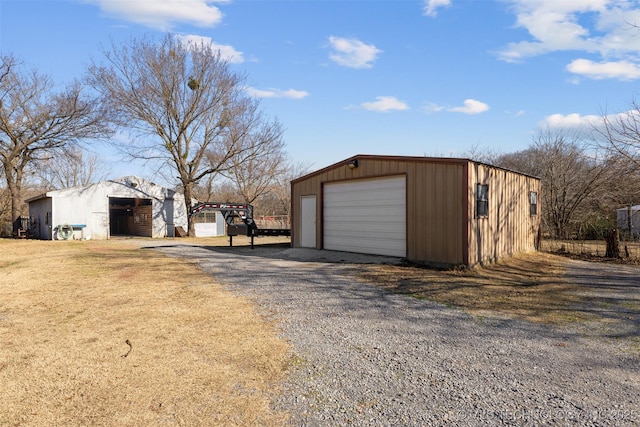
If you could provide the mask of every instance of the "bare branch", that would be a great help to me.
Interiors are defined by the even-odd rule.
[[[134,39],[128,45],[111,47],[111,51],[105,51],[105,65],[94,64],[89,68],[90,81],[118,115],[119,123],[144,137],[144,143],[124,147],[130,157],[159,160],[162,164],[171,168],[180,181],[188,210],[194,193],[194,188],[199,182],[228,168],[230,160],[248,149],[243,145],[249,129],[253,129],[245,119],[259,119],[257,103],[247,97],[243,89],[243,77],[231,72],[228,65],[210,45],[202,44],[184,45],[168,33],[162,40]],[[193,224],[189,219],[189,234],[193,234]]]
[[[540,177],[542,181],[542,204],[544,212],[543,222],[555,237],[564,238],[568,237],[571,225],[580,210],[585,208],[587,201],[608,182],[611,172],[604,159],[589,157],[586,144],[577,134],[565,131],[547,129],[537,134],[528,149],[520,152],[501,156],[497,160],[498,165]]]
[[[619,154],[640,166],[640,105],[635,98],[631,103],[627,111],[614,115],[602,114],[602,122],[593,126],[594,132],[601,141],[600,146],[607,148],[615,153]]]
[[[101,160],[99,156],[88,152],[79,147],[73,146],[69,146],[57,150],[49,157],[42,159],[37,163],[35,172],[39,178],[43,187],[47,190],[61,189],[78,186],[86,186],[92,183],[106,179],[110,171]]]
[[[12,199],[12,216],[14,220],[19,214],[21,203],[21,190],[25,169],[33,162],[48,155],[54,150],[81,143],[85,139],[106,137],[112,133],[108,123],[108,111],[103,109],[100,103],[84,94],[82,86],[77,81],[61,92],[55,92],[53,83],[50,78],[35,71],[23,72],[12,57],[2,57],[2,77],[0,83],[0,162]]]

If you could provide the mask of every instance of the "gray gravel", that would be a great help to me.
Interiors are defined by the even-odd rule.
[[[171,255],[189,257],[231,290],[254,300],[265,315],[278,321],[284,337],[293,344],[296,363],[276,407],[291,412],[293,426],[443,426],[540,425],[623,426],[640,425],[640,349],[616,341],[567,330],[561,331],[526,322],[496,317],[479,317],[431,302],[388,293],[353,278],[362,262],[393,262],[398,260],[370,257],[358,258],[348,254],[277,248],[202,248],[188,245],[158,248]]]

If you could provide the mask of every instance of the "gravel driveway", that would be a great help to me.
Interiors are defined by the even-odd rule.
[[[606,320],[595,324],[578,325],[582,333],[588,335],[605,337],[634,338],[640,348],[640,318],[638,314],[640,310],[640,270],[637,266],[568,260],[567,279],[582,286],[575,294],[585,297],[587,301],[598,301],[598,303],[585,304],[580,308],[586,312],[591,312]]]
[[[609,340],[595,339],[577,331],[561,331],[523,321],[471,316],[459,310],[427,301],[388,293],[354,278],[360,262],[383,260],[369,257],[353,258],[345,254],[278,248],[203,248],[192,245],[157,248],[170,255],[188,257],[233,291],[253,299],[267,317],[277,320],[285,338],[291,342],[296,356],[293,371],[277,405],[292,414],[292,426],[438,426],[537,425],[628,426],[640,424],[640,350],[615,345]]]

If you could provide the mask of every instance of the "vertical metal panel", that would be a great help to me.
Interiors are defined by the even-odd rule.
[[[465,162],[424,162],[416,164],[416,187],[409,191],[415,193],[416,202],[419,208],[416,212],[421,213],[411,221],[416,221],[416,236],[410,236],[418,241],[410,246],[415,248],[415,252],[408,255],[414,260],[431,264],[443,265],[462,264],[463,260],[462,244],[463,238],[462,229],[460,225],[465,214],[462,210],[462,203],[465,195],[460,193],[463,186],[462,180]]]
[[[416,192],[412,190],[416,188],[416,182],[420,177],[420,172],[416,168],[416,164],[412,162],[407,164],[406,173],[407,171],[407,204],[406,208],[407,228],[407,236],[415,236],[417,232],[417,222],[413,220],[415,218],[424,216],[424,209],[421,202],[423,199],[417,197]],[[407,253],[410,254],[416,253],[418,240],[413,238],[407,237]]]
[[[469,215],[469,264],[494,262],[502,258],[519,253],[535,251],[539,225],[539,215],[530,216],[529,206],[529,191],[540,192],[540,181],[534,178],[486,165],[476,163],[469,173],[470,205],[468,209]],[[481,218],[476,217],[475,206],[475,186],[478,182],[489,185],[489,213],[487,217]]]
[[[44,240],[51,240],[53,236],[52,216],[52,197],[43,197],[43,198],[29,202],[29,214],[33,222],[33,225],[35,229],[35,237]]]
[[[461,215],[461,221],[462,239],[461,243],[462,247],[462,263],[466,265],[470,265],[470,229],[471,225],[470,222],[472,217],[469,216],[469,208],[471,201],[472,194],[470,190],[470,176],[471,162],[467,162],[464,167],[462,173],[460,193],[462,201],[461,211],[464,215]]]

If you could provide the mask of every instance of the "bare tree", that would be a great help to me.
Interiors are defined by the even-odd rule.
[[[254,213],[260,213],[264,215],[289,217],[291,207],[291,181],[309,172],[309,165],[301,163],[291,163],[288,159],[283,158],[278,173],[273,176],[269,185],[254,199],[250,202],[254,207]],[[226,202],[245,202],[249,200],[238,187],[238,184],[222,175],[210,176],[205,179],[195,189],[197,197],[203,200]],[[287,227],[284,223],[281,227]]]
[[[183,190],[187,210],[190,208],[195,186],[205,177],[216,174],[226,168],[230,159],[243,153],[248,148],[241,143],[245,140],[233,131],[243,132],[242,126],[236,126],[236,120],[258,105],[245,94],[242,77],[230,71],[228,64],[210,44],[183,44],[168,33],[159,43],[148,39],[132,40],[130,44],[119,47],[112,45],[111,51],[105,51],[106,65],[92,64],[89,69],[90,81],[119,115],[121,124],[145,137],[145,142],[140,142],[124,147],[127,154],[133,158],[156,160],[161,162],[177,175]],[[189,236],[194,234],[193,223],[189,218],[188,229]],[[212,152],[216,154],[215,160],[205,155]]]
[[[593,126],[595,133],[605,144],[604,146],[625,157],[633,162],[640,167],[640,104],[635,98],[631,103],[630,108],[625,112],[613,115],[603,114],[601,123],[597,123]]]
[[[232,143],[241,148],[240,152],[229,158],[227,167],[222,170],[222,174],[232,182],[245,203],[251,204],[258,198],[267,192],[278,177],[284,172],[285,164],[285,158],[283,136],[284,128],[276,121],[268,122],[253,105],[231,125],[230,137],[236,140]],[[224,154],[211,151],[208,156],[211,163],[219,163]]]
[[[616,209],[624,207],[628,208],[630,213],[632,207],[636,205],[640,204],[640,166],[626,157],[618,154],[614,154],[608,158],[604,166],[610,171],[607,176],[608,178],[600,191],[597,192],[597,196],[593,196],[591,200],[592,209],[596,218],[602,221],[604,219],[609,227],[616,225],[617,221]],[[631,237],[631,224],[629,221],[623,229],[626,233],[622,235],[625,237]],[[631,220],[631,214],[628,219]]]
[[[287,162],[285,169],[277,176],[275,181],[271,186],[269,194],[273,203],[270,210],[275,214],[286,215],[290,215],[291,207],[291,181],[304,175],[311,171],[310,165],[303,163],[297,163]]]
[[[464,154],[464,156],[475,161],[490,164],[495,164],[497,160],[502,155],[490,147],[481,146],[480,144],[476,143],[469,148]]]
[[[0,87],[0,162],[11,198],[11,216],[13,222],[20,215],[22,200],[22,186],[25,170],[35,162],[47,157],[51,151],[78,143],[87,138],[98,138],[110,134],[110,129],[105,120],[107,113],[96,100],[84,95],[82,86],[76,81],[61,92],[54,92],[54,84],[49,77],[35,71],[23,72],[14,58],[10,56],[3,56],[2,61]]]
[[[85,186],[97,181],[104,180],[110,174],[110,169],[103,163],[97,154],[88,152],[80,147],[74,146],[69,147],[64,147],[56,151],[48,158],[39,162],[36,166],[36,173],[40,180],[42,186],[45,190],[49,190],[67,188],[77,186]]]
[[[308,165],[301,163],[292,163],[287,160],[283,165],[281,172],[275,178],[269,187],[254,203],[254,212],[271,217],[270,221],[274,221],[278,224],[270,225],[267,227],[284,228],[290,227],[291,201],[291,181],[309,172],[310,169]]]
[[[201,201],[205,201],[222,200],[220,199],[215,199],[216,189],[216,184],[215,179],[217,175],[211,174],[200,180],[200,182],[194,186],[194,197]]]
[[[609,171],[604,161],[593,157],[589,157],[585,144],[579,136],[566,131],[546,129],[537,134],[529,148],[520,152],[501,156],[496,160],[497,165],[540,177],[542,181],[542,196],[543,222],[556,238],[568,238],[572,223],[580,212],[586,205],[590,197],[606,184]]]
[[[233,183],[226,179],[216,180],[220,182],[214,182],[214,180],[207,178],[207,185],[205,186],[200,185],[196,187],[196,193],[199,199],[205,201],[207,201],[237,203],[241,203],[241,197]]]

